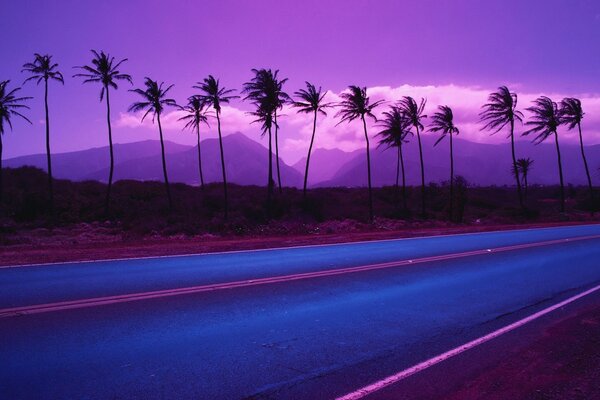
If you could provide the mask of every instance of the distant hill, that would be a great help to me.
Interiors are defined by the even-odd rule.
[[[330,180],[340,168],[361,152],[360,150],[352,152],[347,152],[337,149],[323,149],[319,148],[312,151],[309,169],[309,185]],[[302,158],[292,166],[300,173],[304,176],[306,165],[306,157]]]
[[[268,151],[265,147],[240,133],[236,133],[223,137],[228,182],[244,185],[265,185],[267,181]],[[143,180],[163,180],[160,141],[149,140],[134,143],[115,145],[115,181],[124,179]],[[104,181],[108,180],[109,164],[108,147],[52,155],[54,177],[75,180],[95,180]],[[197,155],[197,147],[181,145],[165,141],[167,165],[170,181],[199,185]],[[201,142],[204,182],[218,182],[222,181],[218,139],[206,139]],[[35,166],[45,170],[46,164],[45,153],[8,159],[4,164],[8,167],[17,167],[27,165]],[[281,161],[282,185],[300,187],[302,183],[302,175]]]
[[[455,158],[455,174],[464,176],[470,183],[477,185],[511,185],[515,182],[510,172],[511,162],[510,144],[482,144],[455,138],[454,142]],[[516,146],[517,158],[529,157],[533,159],[534,163],[529,176],[529,184],[558,185],[558,171],[555,146],[551,142],[537,145],[524,141],[517,141]],[[426,182],[440,182],[449,180],[449,144],[446,139],[434,147],[435,138],[430,135],[422,135]],[[364,151],[361,151],[339,169],[330,180],[319,183],[315,186],[367,186],[366,159]],[[375,186],[392,185],[395,181],[397,155],[394,149],[377,148],[372,151],[372,179]],[[561,152],[565,184],[587,184],[579,147],[573,144],[561,144]],[[420,170],[417,140],[413,139],[404,147],[405,165],[408,184],[417,186],[420,182]],[[600,145],[586,146],[586,152],[592,175],[592,179],[598,184],[600,180],[598,169],[600,165]]]

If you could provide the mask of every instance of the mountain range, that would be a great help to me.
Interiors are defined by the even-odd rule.
[[[473,185],[512,185],[514,180],[510,172],[511,160],[509,143],[499,144],[482,144],[456,138],[454,142],[455,174],[464,176]],[[367,183],[365,150],[347,152],[337,149],[315,149],[311,157],[309,176],[309,185],[314,187],[337,186],[363,186]],[[228,181],[242,185],[265,185],[267,180],[268,152],[264,146],[239,132],[223,137]],[[162,171],[159,141],[148,140],[139,142],[115,145],[115,180],[131,179],[138,180],[162,180]],[[56,178],[76,180],[107,180],[109,158],[107,146],[85,150],[52,155],[53,171]],[[534,162],[529,178],[531,184],[558,184],[558,174],[555,145],[551,143],[535,144],[519,140],[516,144],[517,157],[531,157]],[[196,147],[165,142],[167,164],[170,181],[196,185],[199,183]],[[447,139],[434,147],[435,138],[426,134],[422,138],[427,183],[447,181],[449,177],[449,151]],[[395,182],[397,150],[380,147],[371,148],[373,186],[391,185]],[[561,144],[561,151],[565,182],[578,185],[586,183],[579,146],[572,144]],[[217,139],[206,139],[201,142],[204,182],[220,182],[221,178],[219,147]],[[404,146],[405,167],[408,185],[417,185],[420,181],[420,170],[417,142],[413,140]],[[280,159],[283,186],[301,187],[306,163],[305,158],[290,166]],[[46,154],[34,154],[5,160],[4,165],[13,168],[28,165],[46,169]],[[594,182],[599,180],[600,144],[586,147],[586,153]]]

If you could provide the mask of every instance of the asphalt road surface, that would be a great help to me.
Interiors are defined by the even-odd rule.
[[[511,231],[216,254],[0,268],[0,398],[13,399],[335,399],[518,321],[600,284],[600,225],[583,226]]]

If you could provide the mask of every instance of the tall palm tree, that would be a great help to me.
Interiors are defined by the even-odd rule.
[[[36,80],[37,85],[44,81],[45,122],[46,136],[47,167],[48,173],[48,185],[50,200],[50,208],[53,209],[54,200],[51,162],[50,139],[49,104],[48,103],[48,82],[52,80],[64,84],[64,78],[61,72],[58,71],[58,64],[53,62],[51,55],[42,55],[35,52],[33,62],[27,63],[23,65],[22,72],[27,72],[32,75],[24,81]]]
[[[515,172],[521,178],[524,191],[524,197],[527,198],[528,190],[528,175],[532,168],[534,161],[530,158],[521,158],[517,160],[517,168]]]
[[[128,59],[123,59],[117,62],[109,54],[102,51],[99,53],[95,50],[91,50],[93,56],[91,65],[78,66],[77,68],[84,71],[73,76],[85,78],[83,83],[100,83],[102,86],[100,93],[100,101],[106,98],[107,121],[109,144],[110,164],[108,184],[105,202],[105,211],[108,212],[114,171],[114,160],[112,134],[110,102],[110,88],[118,89],[117,81],[127,81],[131,84],[133,84],[131,76],[120,72],[118,68]]]
[[[168,199],[169,209],[172,209],[172,200],[168,178],[166,163],[165,152],[162,128],[160,117],[166,106],[176,107],[177,105],[174,99],[165,97],[174,85],[170,85],[164,89],[164,82],[159,83],[147,77],[144,82],[145,88],[136,88],[129,91],[136,93],[142,97],[142,101],[133,103],[129,108],[129,112],[137,112],[146,110],[142,117],[142,121],[150,114],[152,114],[152,123],[156,119],[158,125],[161,147],[162,165],[165,185]]]
[[[581,126],[581,121],[583,118],[584,112],[583,112],[580,99],[574,98],[565,98],[561,101],[559,110],[560,120],[560,124],[565,124],[571,131],[576,125],[578,129],[581,154],[587,178],[590,196],[592,211],[594,210],[594,192],[590,173],[584,149]]]
[[[17,88],[10,90],[8,88],[9,80],[0,82],[0,202],[2,198],[2,191],[3,187],[2,182],[2,157],[3,145],[2,138],[5,131],[5,123],[12,129],[12,123],[11,118],[14,116],[18,116],[30,123],[32,122],[19,111],[23,109],[29,109],[29,107],[21,102],[31,99],[31,97],[16,97],[16,93],[22,88]]]
[[[186,106],[178,107],[187,114],[178,119],[186,122],[185,127],[195,132],[197,137],[198,161],[200,184],[201,188],[204,188],[204,181],[202,169],[201,152],[200,125],[204,123],[208,126],[208,113],[207,109],[208,105],[198,96],[192,96],[188,98],[188,102]]]
[[[257,122],[263,122],[263,135],[268,132],[269,142],[268,148],[269,152],[268,168],[267,199],[267,204],[270,205],[273,192],[272,141],[272,126],[275,120],[275,114],[280,105],[280,97],[279,99],[280,85],[275,74],[272,70],[262,69],[252,69],[253,76],[250,81],[244,83],[243,93],[245,94],[244,100],[249,100],[256,106],[256,112],[249,113],[258,117]]]
[[[276,84],[276,94],[275,98],[277,105],[274,114],[273,122],[275,126],[275,156],[277,169],[277,173],[279,193],[282,194],[282,188],[280,168],[280,162],[278,141],[278,137],[279,125],[277,121],[278,114],[278,110],[282,109],[285,104],[291,101],[291,97],[287,93],[283,91],[283,86],[288,80],[287,78],[279,79],[278,76],[279,70],[275,70],[273,73],[273,79]]]
[[[395,183],[396,191],[398,191],[400,170],[402,175],[402,189],[403,205],[405,212],[407,208],[406,181],[402,145],[408,142],[407,135],[414,135],[411,130],[412,124],[411,120],[407,118],[397,106],[390,106],[389,111],[383,112],[383,117],[379,122],[377,126],[383,128],[377,135],[380,137],[379,145],[385,145],[389,148],[395,147],[397,150],[397,158],[396,179]]]
[[[303,189],[303,195],[306,199],[308,174],[309,170],[310,159],[315,137],[317,118],[318,114],[325,116],[327,115],[325,109],[332,106],[331,102],[326,104],[323,100],[326,94],[322,92],[322,88],[320,86],[317,91],[315,85],[305,81],[306,89],[300,89],[293,94],[299,99],[292,103],[292,106],[298,108],[298,113],[313,113],[313,128],[309,147],[306,162]]]
[[[342,101],[338,104],[339,110],[335,117],[342,117],[338,125],[344,122],[350,122],[359,118],[361,119],[363,126],[366,144],[367,167],[369,196],[369,216],[371,223],[374,218],[373,208],[371,174],[370,151],[370,147],[365,116],[377,121],[377,119],[373,112],[376,107],[383,103],[382,99],[371,104],[367,92],[366,87],[362,87],[351,85],[348,90],[341,94]]]
[[[497,91],[490,94],[488,98],[488,102],[482,108],[480,115],[480,119],[484,123],[483,130],[489,130],[494,134],[503,129],[507,124],[511,127],[508,135],[511,141],[511,152],[513,164],[513,169],[517,169],[516,164],[517,160],[515,152],[515,148],[514,129],[515,121],[522,122],[523,114],[517,110],[517,106],[518,98],[516,93],[512,92],[505,86],[500,86]],[[520,207],[524,209],[524,205],[522,193],[521,184],[517,176],[516,181]]]
[[[432,117],[431,125],[429,129],[432,132],[441,132],[441,135],[434,144],[435,146],[443,140],[447,136],[449,137],[450,151],[450,220],[452,221],[453,217],[454,179],[453,141],[453,135],[459,134],[459,129],[454,125],[452,108],[443,105],[438,107],[439,111],[434,113]]]
[[[556,148],[559,173],[561,204],[561,212],[565,212],[565,199],[563,175],[560,149],[558,139],[557,128],[560,123],[560,118],[557,104],[544,95],[535,100],[533,106],[526,108],[532,115],[531,120],[527,121],[526,125],[533,127],[523,133],[523,135],[535,134],[534,143],[539,144],[545,140],[554,135]]]
[[[192,87],[198,89],[203,93],[198,96],[201,101],[211,106],[215,111],[216,115],[220,149],[220,153],[222,172],[224,195],[224,218],[228,219],[228,202],[227,183],[222,135],[221,130],[221,123],[220,118],[222,107],[221,109],[222,104],[227,104],[233,99],[238,98],[238,96],[230,95],[235,91],[232,89],[228,89],[220,86],[219,80],[210,75],[202,81],[197,83],[198,84]]]
[[[401,111],[410,119],[412,124],[416,131],[418,142],[420,160],[421,174],[421,213],[424,218],[426,214],[425,197],[425,178],[423,154],[420,133],[424,128],[422,120],[428,116],[423,114],[426,103],[426,99],[422,98],[419,104],[410,96],[404,96],[402,100],[398,104]]]

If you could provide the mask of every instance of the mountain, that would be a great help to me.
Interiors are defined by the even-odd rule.
[[[484,144],[458,139],[454,139],[455,174],[464,176],[469,183],[477,185],[514,185],[514,179],[510,171],[512,162],[510,144]],[[517,141],[516,146],[517,158],[531,157],[534,161],[529,177],[529,184],[558,185],[558,170],[555,145],[550,142],[537,145],[524,141]],[[447,139],[434,147],[435,138],[430,135],[422,135],[426,182],[442,182],[449,180],[449,144]],[[330,186],[367,186],[366,160],[365,151],[361,151],[338,170],[330,180],[314,185],[319,187]],[[372,178],[374,186],[392,185],[395,181],[397,153],[394,149],[376,148],[371,152],[372,164]],[[579,146],[574,144],[561,144],[561,152],[565,184],[587,184]],[[404,153],[407,183],[411,185],[420,185],[420,169],[417,140],[413,138],[404,148]],[[600,145],[586,146],[586,153],[593,178],[598,183],[598,168],[600,164]]]
[[[108,180],[109,150],[107,146],[78,151],[52,154],[52,168],[54,177],[61,179],[80,180],[85,180],[91,175],[106,168],[106,173],[99,180]],[[128,161],[146,157],[160,153],[160,142],[155,140],[147,140],[133,143],[121,144],[114,144],[113,148],[115,160],[115,166]],[[4,160],[3,165],[7,167],[33,166],[45,170],[47,166],[46,154],[34,154]],[[165,141],[165,152],[170,155],[190,149],[192,147],[171,142]]]
[[[355,157],[361,151],[347,152],[337,149],[323,149],[319,148],[314,150],[311,155],[311,160],[309,168],[309,185],[330,180],[340,168]],[[294,164],[293,163],[293,168],[297,170],[303,176],[305,172],[306,164],[306,157],[303,158]]]
[[[240,133],[236,133],[223,137],[228,182],[244,185],[265,185],[267,181],[268,151],[265,147]],[[114,180],[132,179],[137,180],[163,180],[160,141],[149,141],[115,145],[115,163]],[[53,155],[53,170],[55,177],[74,180],[93,180],[106,181],[109,173],[109,164],[108,147]],[[192,184],[199,184],[197,153],[197,147],[176,144],[171,142],[165,142],[167,167],[170,181]],[[201,144],[203,171],[205,182],[222,182],[220,155],[218,139],[204,139]],[[6,159],[5,166],[14,167],[30,165],[45,169],[46,158],[43,154]],[[302,183],[302,175],[281,160],[282,185],[300,187]]]

